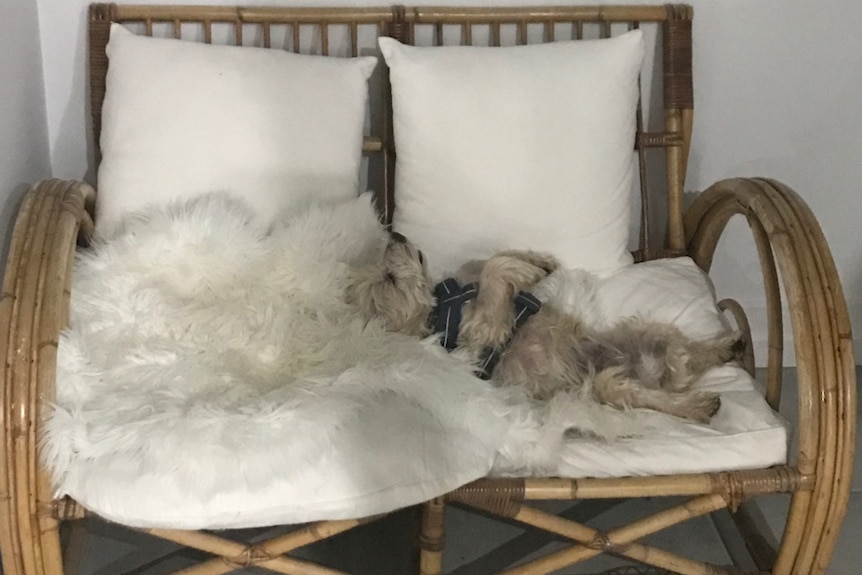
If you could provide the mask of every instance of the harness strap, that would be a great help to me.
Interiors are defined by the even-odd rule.
[[[454,278],[448,278],[435,285],[434,292],[436,303],[432,316],[434,333],[440,333],[440,343],[448,351],[453,351],[457,346],[458,336],[463,315],[462,310],[463,304],[475,298],[478,294],[478,286],[474,283],[465,284],[462,288]],[[531,293],[520,291],[513,299],[515,318],[512,337],[500,348],[486,348],[481,355],[476,375],[484,380],[489,380],[503,353],[508,347],[515,333],[531,316],[539,311],[542,302]]]
[[[463,304],[477,296],[478,289],[475,283],[470,283],[461,287],[454,278],[447,278],[435,286],[434,291],[436,302],[433,317],[435,333],[440,333],[440,343],[446,350],[451,352],[456,348],[458,336],[462,319],[462,312]]]
[[[477,376],[484,380],[489,380],[503,353],[509,346],[516,332],[529,318],[540,310],[541,306],[541,301],[529,292],[519,291],[513,301],[515,309],[515,320],[512,335],[501,348],[486,348],[481,355],[481,360],[477,368]]]

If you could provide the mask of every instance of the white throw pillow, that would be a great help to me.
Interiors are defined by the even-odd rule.
[[[670,259],[662,259],[626,266],[612,273],[597,275],[581,269],[561,269],[552,274],[531,291],[543,301],[552,304],[557,308],[576,315],[588,324],[595,327],[609,327],[624,318],[635,317],[674,325],[691,338],[708,339],[728,332],[730,325],[716,305],[715,290],[709,277],[688,256]]]
[[[342,199],[357,193],[367,95],[367,80],[376,63],[376,57],[342,58],[299,55],[276,49],[209,45],[195,42],[139,36],[114,23],[107,49],[109,61],[106,95],[102,111],[101,160],[97,206],[98,224],[103,231],[112,228],[125,214],[151,204],[165,204],[175,199],[216,191],[238,194],[248,200],[264,218],[312,196],[325,199]]]
[[[598,304],[603,314],[612,322],[626,317],[639,316],[645,319],[674,325],[691,338],[698,339],[709,339],[727,332],[731,326],[717,307],[714,287],[709,277],[688,256],[669,259],[659,259],[628,266],[600,280],[598,288]]]
[[[394,227],[426,251],[434,278],[457,268],[465,259],[486,257],[504,248],[532,249],[555,253],[567,267],[610,272],[632,262],[627,250],[631,185],[635,167],[633,150],[639,75],[644,53],[642,34],[638,29],[610,39],[560,42],[514,47],[410,47],[386,37],[378,41],[391,73],[396,151]]]

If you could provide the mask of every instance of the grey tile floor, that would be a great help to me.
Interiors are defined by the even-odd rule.
[[[204,556],[151,537],[97,521],[86,521],[67,533],[68,544],[76,547],[80,561],[67,567],[67,575],[161,575],[196,563]],[[497,570],[563,546],[563,542],[541,534],[452,509],[447,512],[447,550],[443,569],[451,575],[477,575]],[[415,551],[411,536],[415,528],[415,514],[403,512],[308,549],[306,556],[361,575],[403,575],[415,572]],[[696,519],[646,539],[647,543],[674,551],[685,552],[693,557],[716,564],[730,564],[739,549],[732,541],[727,552],[720,536],[729,521],[723,512]],[[861,572],[859,547],[862,542],[862,456],[856,455],[852,497],[828,575],[857,575]],[[607,528],[659,510],[662,502],[655,500],[618,502],[620,501],[591,501],[555,506],[553,510],[565,516],[586,521],[599,528]],[[776,539],[780,539],[789,496],[770,496],[761,500],[759,504],[763,517]],[[559,573],[569,575],[595,573],[625,564],[614,558],[599,557]],[[794,370],[786,370],[785,380],[788,384],[782,402],[796,402]],[[255,530],[228,535],[248,540],[269,538],[273,530]],[[253,568],[235,572],[247,575],[269,572]],[[862,382],[862,368],[857,368],[857,378]]]

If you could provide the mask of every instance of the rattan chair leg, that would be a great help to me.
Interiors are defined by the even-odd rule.
[[[249,546],[242,546],[242,553],[237,553],[241,548],[233,546],[232,542],[225,544],[223,539],[209,536],[200,539],[184,531],[168,530],[147,530],[149,534],[177,542],[194,541],[189,545],[223,556],[180,571],[184,575],[222,575],[238,568],[227,564],[223,554],[229,550],[246,560],[254,560],[262,564],[265,558],[277,558],[293,550],[334,536],[383,516],[376,516],[364,519],[328,521],[311,524],[286,534]],[[305,571],[298,571],[298,573],[313,573],[307,570],[317,566],[303,561]],[[198,546],[206,543],[206,548]]]
[[[769,572],[773,569],[777,556],[776,543],[770,533],[765,532],[769,529],[762,514],[755,501],[747,501],[740,505],[738,510],[730,515],[744,542],[751,558],[760,571]]]
[[[602,553],[613,553],[652,565],[668,569],[687,575],[703,575],[716,573],[716,567],[684,558],[662,550],[635,543],[641,538],[671,526],[725,507],[728,503],[718,494],[702,496],[606,533],[524,505],[513,518],[517,521],[571,539],[577,543],[572,547],[548,554],[540,558],[505,571],[500,575],[536,575],[552,572],[578,563]]]
[[[445,516],[445,501],[441,498],[437,498],[423,504],[420,532],[420,575],[440,575],[442,571],[442,556],[445,543],[445,530],[444,526]]]
[[[342,571],[318,565],[306,561],[272,553],[263,545],[247,545],[205,532],[167,529],[145,529],[146,533],[219,556],[224,559],[213,562],[209,562],[178,571],[173,575],[222,575],[246,567],[253,566],[288,575],[349,575]]]

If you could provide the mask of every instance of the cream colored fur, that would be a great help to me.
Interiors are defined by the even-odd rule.
[[[576,316],[546,305],[513,334],[514,316],[512,300],[517,291],[530,289],[559,267],[552,256],[526,251],[500,252],[487,260],[467,262],[456,275],[460,282],[479,282],[478,298],[466,304],[457,346],[475,359],[487,348],[505,349],[491,379],[498,386],[521,386],[537,399],[546,401],[559,391],[582,391],[600,403],[620,409],[647,408],[704,423],[708,422],[721,406],[718,394],[693,390],[691,385],[706,370],[732,360],[739,350],[739,337],[733,334],[702,341],[690,339],[674,326],[631,318],[623,320],[608,329],[593,328]],[[366,317],[382,320],[388,329],[417,336],[430,335],[429,319],[434,303],[431,286],[420,251],[402,236],[394,233],[380,263],[357,271],[347,289],[348,302],[357,305]]]

